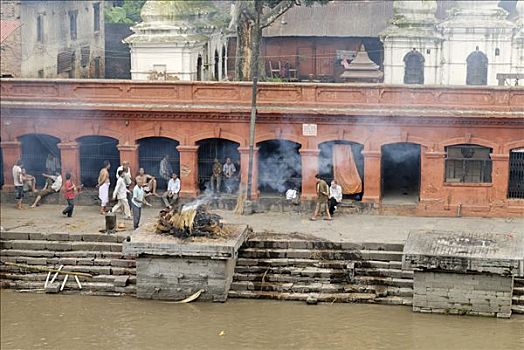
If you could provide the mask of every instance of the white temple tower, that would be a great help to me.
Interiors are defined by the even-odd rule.
[[[515,24],[507,19],[508,12],[498,6],[498,1],[468,1],[456,1],[456,7],[451,10],[447,19],[439,25],[444,39],[442,49],[442,84],[461,85],[497,85],[498,82],[496,78],[497,73],[511,73],[511,68],[513,31]]]
[[[524,74],[524,0],[518,0],[517,2],[516,9],[518,13],[518,17],[516,18],[515,22],[517,26],[517,30],[515,35],[513,39],[513,45],[512,62],[511,73],[515,73]],[[523,85],[524,81],[520,81],[518,85]]]
[[[130,46],[131,54],[131,76],[133,80],[221,80],[226,79],[226,62],[227,52],[226,37],[223,31],[227,24],[227,14],[223,13],[212,1],[203,0],[187,1],[147,0],[141,11],[142,22],[131,28],[135,33],[124,40]]]
[[[440,51],[442,38],[436,30],[437,20],[435,16],[438,4],[433,0],[416,0],[414,1],[394,1],[394,15],[388,27],[381,33],[380,37],[384,45],[384,82],[392,84],[440,84]]]

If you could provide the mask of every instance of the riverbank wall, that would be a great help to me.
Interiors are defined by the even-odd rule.
[[[127,238],[127,234],[119,234],[109,235],[97,233],[73,233],[67,232],[45,233],[22,231],[2,231],[0,235],[0,259],[2,263],[0,267],[0,287],[5,288],[11,288],[19,290],[45,291],[44,287],[48,273],[46,269],[59,269],[62,265],[62,271],[77,272],[93,276],[79,275],[81,290],[72,275],[65,284],[62,293],[74,293],[109,296],[130,295],[136,295],[136,262],[134,258],[125,257],[122,253],[122,242]],[[62,283],[66,275],[57,275],[57,282]]]
[[[402,269],[402,262],[404,245],[399,243],[369,243],[335,242],[306,237],[299,234],[286,235],[266,233],[253,233],[245,240],[239,250],[233,267],[228,265],[228,276],[224,276],[224,280],[232,279],[227,291],[227,298],[265,299],[303,301],[312,304],[318,303],[349,302],[413,306],[413,270]],[[0,287],[21,290],[42,291],[48,273],[18,266],[27,265],[38,268],[57,268],[63,264],[63,270],[90,273],[93,277],[80,277],[82,289],[71,278],[65,285],[63,293],[116,296],[121,295],[137,296],[137,258],[131,254],[127,255],[122,253],[123,242],[128,238],[126,234],[109,235],[97,233],[48,233],[4,231],[0,236]],[[515,277],[512,299],[512,313],[524,313],[524,279]],[[197,291],[189,288],[187,294]],[[5,265],[6,261],[18,265]],[[198,289],[207,287],[199,284]],[[216,300],[224,301],[225,297]]]

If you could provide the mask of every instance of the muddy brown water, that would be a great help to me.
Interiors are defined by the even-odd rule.
[[[99,297],[89,296],[32,294],[3,290],[1,294],[1,349],[218,349],[462,349],[524,349],[524,316],[515,315],[509,320],[476,317],[432,315],[412,313],[409,307],[359,304],[322,304],[311,306],[301,303],[268,301],[230,300],[225,304],[211,303],[172,304],[158,301],[140,300],[130,297]]]

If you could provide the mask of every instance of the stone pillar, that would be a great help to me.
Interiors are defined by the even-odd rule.
[[[379,203],[381,198],[381,151],[366,150],[368,151],[362,151],[364,158],[364,192],[362,201],[369,203]]]
[[[301,155],[302,169],[302,184],[301,199],[314,199],[316,196],[316,181],[315,176],[318,172],[318,158],[320,151],[319,149],[300,149],[299,151]]]
[[[495,154],[491,153],[492,165],[492,182],[491,203],[502,203],[506,201],[507,197],[509,178],[509,154]]]
[[[132,178],[133,178],[138,170],[139,166],[138,161],[138,145],[136,144],[128,145],[130,144],[118,144],[117,147],[120,153],[120,162],[129,161]],[[122,164],[118,164],[115,168],[116,168]]]
[[[14,182],[12,174],[12,168],[15,164],[18,159],[21,159],[21,142],[17,141],[4,141],[0,143],[2,150],[3,169],[4,175],[4,190],[10,189],[14,188]]]
[[[240,154],[240,169],[241,167],[240,189],[241,191],[247,188],[248,175],[249,161],[249,147],[239,147],[238,150]],[[252,199],[258,198],[258,148],[255,146],[254,151],[253,168],[251,193]]]
[[[180,155],[180,172],[179,177],[181,181],[181,189],[180,194],[182,198],[192,198],[197,196],[199,191],[198,186],[198,145],[193,145],[189,146],[185,145],[178,145],[177,149]]]
[[[61,155],[62,175],[65,180],[65,173],[70,172],[72,176],[72,180],[77,184],[80,184],[80,167],[79,144],[76,142],[63,142],[56,145],[60,149]]]
[[[431,202],[435,201],[439,199],[444,199],[445,195],[442,189],[442,185],[444,182],[444,159],[446,155],[446,152],[429,152],[424,152],[421,158],[420,193],[420,201],[422,202],[426,201]]]

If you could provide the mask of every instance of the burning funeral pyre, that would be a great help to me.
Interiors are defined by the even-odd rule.
[[[203,204],[198,206],[189,206],[175,207],[171,210],[165,209],[160,212],[160,216],[156,228],[156,232],[162,234],[167,234],[175,236],[179,238],[196,237],[207,237],[211,238],[225,236],[230,232],[221,222],[222,217],[216,214],[209,213]]]

